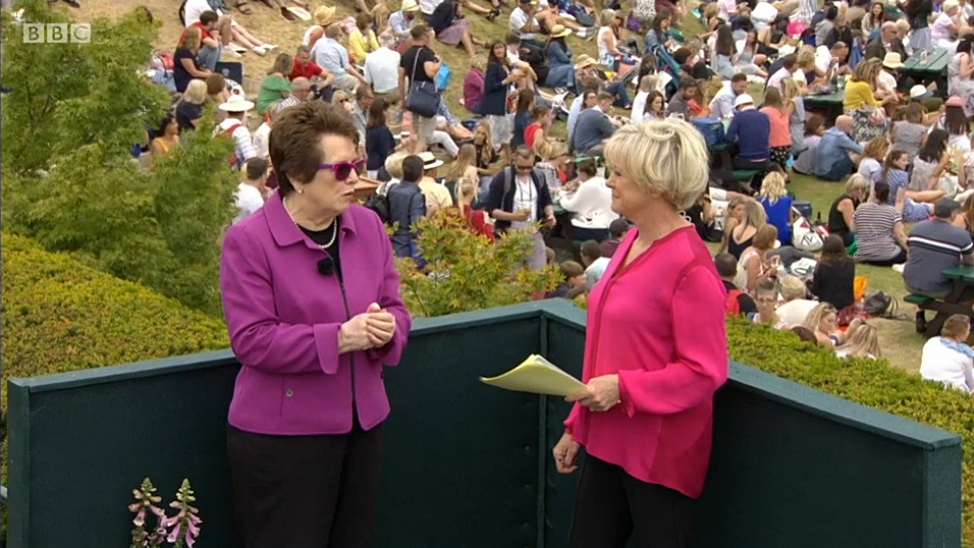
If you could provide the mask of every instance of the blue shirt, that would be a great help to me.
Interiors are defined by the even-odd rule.
[[[347,49],[335,40],[325,37],[323,37],[315,43],[312,53],[316,64],[325,70],[337,77],[347,73],[349,55]]]
[[[739,111],[734,117],[727,131],[726,140],[730,143],[737,141],[739,145],[739,152],[738,157],[746,161],[756,162],[770,159],[770,119],[766,114],[754,109]]]
[[[791,222],[791,212],[793,200],[790,196],[785,196],[777,199],[773,205],[768,198],[763,197],[759,200],[766,213],[768,223],[776,227],[778,232],[778,241],[783,245],[792,245],[793,228]]]
[[[821,176],[827,174],[837,160],[847,155],[849,151],[859,154],[863,152],[863,147],[857,143],[847,134],[837,127],[831,127],[824,135],[819,143],[816,153],[814,169],[814,173]]]

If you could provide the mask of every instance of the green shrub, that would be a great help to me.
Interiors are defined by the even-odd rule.
[[[139,285],[117,279],[87,267],[65,255],[46,252],[30,239],[4,234],[2,240],[3,252],[2,317],[3,339],[2,368],[4,410],[6,406],[6,378],[11,377],[26,377],[99,367],[225,348],[229,346],[227,331],[222,321],[187,308],[176,301],[157,294]]]
[[[417,224],[420,233],[417,240],[419,249],[428,262],[426,272],[420,272],[412,259],[397,259],[397,266],[402,281],[401,292],[406,305],[414,316],[434,317],[454,313],[477,310],[529,301],[535,294],[543,294],[556,286],[560,275],[555,268],[548,266],[540,271],[533,271],[523,267],[524,256],[529,253],[531,243],[524,231],[512,231],[492,245],[484,236],[473,233],[467,226],[465,220],[453,211],[444,211],[430,217],[421,219]]]

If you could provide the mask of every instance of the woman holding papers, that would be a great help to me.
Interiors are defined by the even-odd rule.
[[[580,446],[586,449],[568,548],[622,548],[631,538],[639,548],[677,548],[687,546],[690,537],[692,501],[701,494],[711,452],[713,393],[727,380],[728,362],[724,309],[726,294],[709,252],[683,214],[706,189],[709,180],[707,148],[699,132],[686,122],[672,118],[621,127],[605,146],[605,160],[612,173],[606,185],[612,189],[612,209],[634,223],[589,298],[587,336],[582,379],[588,389],[567,399],[577,402],[565,423],[566,432],[553,451],[557,469],[565,474],[575,471]]]
[[[280,186],[261,209],[229,229],[223,243],[220,278],[225,315],[233,351],[241,364],[229,410],[227,443],[237,524],[242,548],[289,548],[336,546],[367,548],[374,545],[383,427],[390,410],[382,378],[383,366],[398,364],[412,323],[399,293],[399,281],[388,236],[376,214],[353,202],[357,174],[366,161],[359,157],[357,129],[342,109],[315,100],[286,108],[275,121],[269,152]]]

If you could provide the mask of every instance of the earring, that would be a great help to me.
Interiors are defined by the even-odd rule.
[[[297,191],[299,194],[303,194],[303,189],[299,188],[298,187]]]

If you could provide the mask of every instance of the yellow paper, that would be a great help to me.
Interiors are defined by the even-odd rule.
[[[481,381],[489,385],[510,390],[557,396],[566,396],[577,393],[586,389],[585,385],[577,379],[560,369],[542,356],[533,354],[512,370],[498,376],[490,378],[480,377]]]

